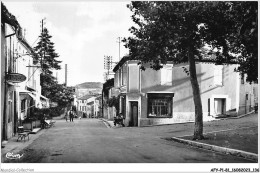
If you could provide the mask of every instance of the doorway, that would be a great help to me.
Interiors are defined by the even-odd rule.
[[[138,102],[136,101],[131,101],[130,104],[130,117],[129,126],[136,126],[134,127],[138,126]]]
[[[214,101],[214,107],[215,115],[218,115],[216,116],[220,115],[224,115],[225,113],[226,105],[225,107],[226,103],[226,99],[220,98],[215,98]]]

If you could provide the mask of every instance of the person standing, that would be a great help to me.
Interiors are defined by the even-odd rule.
[[[74,114],[71,108],[69,112],[70,122],[73,122]]]
[[[65,114],[65,117],[66,123],[68,118],[69,112],[68,110]]]

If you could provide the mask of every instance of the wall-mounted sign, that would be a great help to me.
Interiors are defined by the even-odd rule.
[[[9,73],[8,75],[7,73],[6,80],[7,82],[18,83],[22,82],[26,80],[26,76],[22,74],[18,73]]]

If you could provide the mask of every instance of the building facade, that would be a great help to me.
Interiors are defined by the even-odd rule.
[[[184,64],[174,65],[171,63],[164,65],[163,68],[157,71],[151,69],[149,64],[145,65],[146,71],[140,70],[140,68],[137,61],[130,60],[125,56],[117,65],[114,69],[115,74],[114,85],[119,101],[119,113],[123,114],[125,118],[125,124],[129,126],[139,126],[163,124],[169,124],[195,121],[194,106],[192,90],[189,77],[185,71],[185,69],[189,69],[188,64]],[[222,116],[235,116],[250,112],[255,104],[257,85],[251,85],[245,82],[245,81],[238,73],[233,71],[239,66],[235,64],[215,65],[214,63],[198,62],[196,66],[198,82],[200,87],[204,121],[209,121]]]
[[[96,118],[100,117],[101,113],[101,95],[86,95],[82,97],[77,99],[77,111],[79,116],[87,118]]]
[[[49,106],[48,99],[41,95],[40,77],[41,71],[40,64],[33,58],[35,55],[33,50],[24,37],[22,33],[22,29],[20,25],[14,16],[9,12],[5,6],[1,3],[2,10],[1,31],[1,107],[2,137],[2,141],[7,140],[13,136],[17,133],[17,127],[21,125],[24,119],[31,116],[35,107],[40,108]]]

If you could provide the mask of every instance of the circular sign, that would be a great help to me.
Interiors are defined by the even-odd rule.
[[[22,74],[18,73],[9,73],[8,75],[7,73],[6,79],[8,82],[17,83],[18,83],[22,82],[26,80],[26,76]]]

